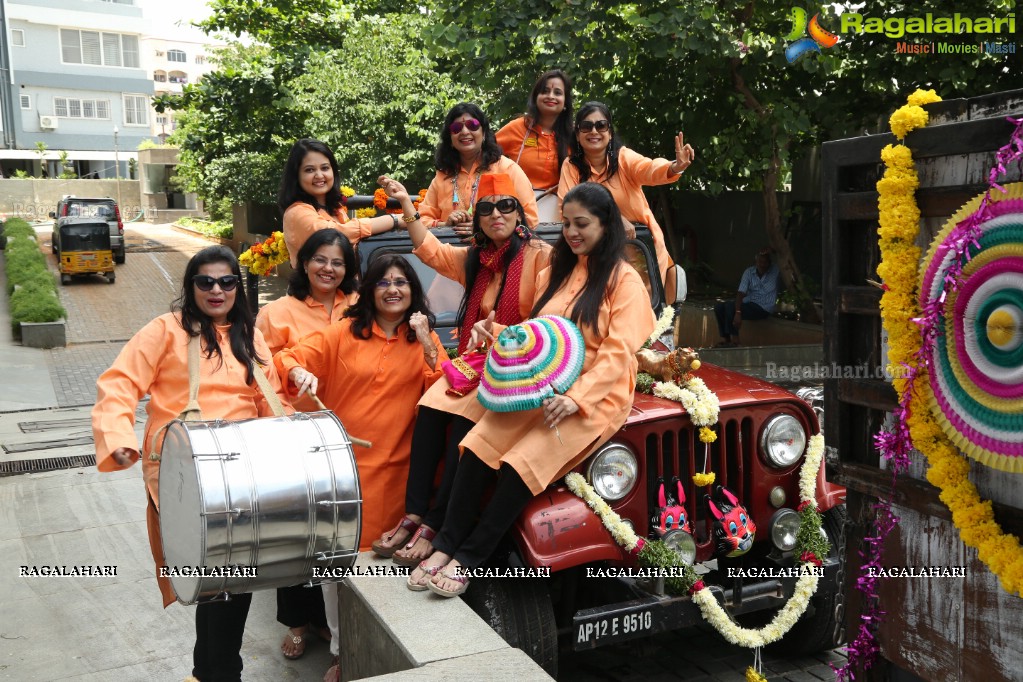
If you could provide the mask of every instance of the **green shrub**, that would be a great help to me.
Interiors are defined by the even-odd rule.
[[[48,286],[41,286],[36,283],[22,286],[10,296],[10,310],[12,321],[20,322],[50,322],[64,317],[66,312],[56,295],[51,277]]]
[[[4,235],[8,237],[8,244],[4,252],[11,321],[16,333],[21,322],[51,322],[64,317],[66,313],[57,296],[55,278],[47,267],[46,258],[39,248],[34,229],[24,220],[13,218],[5,222]]]
[[[217,221],[210,221],[194,218],[185,217],[178,220],[178,224],[197,231],[207,236],[228,239],[233,238],[233,225],[231,222]]]

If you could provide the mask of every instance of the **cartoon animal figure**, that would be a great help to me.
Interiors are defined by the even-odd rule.
[[[672,480],[676,484],[677,498],[666,498],[664,481],[660,481],[658,493],[658,503],[659,507],[652,519],[652,523],[655,527],[657,533],[662,536],[672,530],[680,529],[688,533],[693,532],[686,516],[684,507],[685,497],[681,482],[677,477]]]
[[[709,511],[715,520],[712,525],[713,534],[716,540],[718,554],[733,557],[745,554],[753,545],[756,529],[755,524],[734,494],[722,486],[717,486],[715,490],[716,503],[709,495],[705,497]]]

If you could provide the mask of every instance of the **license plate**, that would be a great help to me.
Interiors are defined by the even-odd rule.
[[[98,257],[94,254],[80,254],[80,260],[85,261],[96,261]]]
[[[586,644],[602,645],[619,641],[624,641],[648,634],[653,631],[654,619],[651,610],[639,610],[634,612],[613,615],[596,619],[586,622],[578,623],[575,645]]]

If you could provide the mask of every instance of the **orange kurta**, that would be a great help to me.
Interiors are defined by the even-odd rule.
[[[260,309],[255,322],[256,326],[262,333],[272,354],[276,356],[281,350],[294,346],[305,336],[343,318],[344,311],[359,300],[357,292],[347,295],[339,289],[336,293],[332,311],[328,314],[324,305],[308,295],[303,301],[287,294]],[[319,409],[310,397],[304,395],[291,403],[297,411],[307,412]]]
[[[283,215],[283,231],[290,258],[291,268],[297,268],[298,264],[297,255],[299,250],[314,232],[330,228],[336,229],[346,236],[353,246],[361,239],[373,234],[369,219],[358,219],[350,220],[343,206],[333,216],[323,209],[318,209],[305,202],[299,201],[290,205]]]
[[[454,209],[468,210],[472,207],[470,202],[479,162],[473,164],[469,172],[460,168],[456,181],[458,186],[459,206],[453,205],[453,185],[451,177],[439,171],[435,175],[418,210],[423,224],[429,228],[446,223],[448,217]],[[483,174],[492,174],[503,173],[509,175],[516,189],[516,196],[523,207],[527,223],[531,227],[539,223],[535,197],[530,180],[518,165],[506,156],[502,156],[498,161],[492,164]]]
[[[591,167],[590,181],[596,182],[606,187],[611,193],[625,219],[635,223],[646,224],[649,228],[654,242],[662,284],[665,280],[666,272],[673,262],[667,250],[663,233],[653,214],[642,188],[645,185],[662,185],[676,182],[681,176],[670,171],[671,161],[659,158],[651,159],[623,146],[618,153],[619,169],[609,182],[606,178],[606,172],[598,175]],[[580,183],[578,170],[567,158],[562,166],[558,192],[558,210],[560,214],[562,200],[567,192]]]
[[[417,341],[406,341],[407,325],[400,325],[394,338],[388,339],[375,323],[369,339],[358,338],[352,333],[350,317],[313,333],[291,348],[281,351],[274,360],[280,376],[286,378],[293,367],[303,367],[319,379],[318,397],[337,415],[349,434],[372,442],[372,449],[354,447],[363,500],[360,549],[365,551],[404,513],[404,501],[416,404],[425,391],[440,375],[440,370],[432,371],[426,363],[422,345]],[[435,332],[430,335],[439,349],[441,343]]]
[[[98,469],[107,472],[128,468],[117,465],[110,455],[118,448],[125,447],[140,452],[146,489],[152,501],[147,517],[151,548],[158,567],[163,564],[162,543],[159,534],[159,461],[148,458],[156,445],[154,437],[162,427],[177,417],[187,405],[189,392],[187,350],[189,337],[181,327],[179,313],[167,313],[151,321],[126,344],[111,367],[97,381],[98,397],[91,415]],[[272,411],[257,386],[245,384],[247,369],[232,355],[228,333],[230,325],[217,325],[217,331],[222,357],[206,358],[201,351],[198,400],[204,419],[238,420],[272,415]],[[134,433],[135,409],[145,394],[151,395],[146,410],[148,416],[142,446]],[[290,407],[273,364],[261,368],[289,411]],[[270,361],[271,354],[260,332],[255,330],[254,348],[261,360]],[[175,600],[167,579],[158,579],[166,606]]]
[[[612,436],[624,423],[631,409],[637,373],[635,354],[653,331],[655,320],[644,284],[634,268],[624,265],[617,270],[617,282],[606,293],[600,308],[596,332],[589,326],[581,326],[586,348],[582,373],[566,394],[579,405],[579,411],[559,423],[560,443],[554,431],[545,427],[543,409],[505,413],[487,412],[460,444],[496,470],[502,462],[512,466],[535,495],[566,473]],[[577,297],[583,290],[587,278],[586,257],[581,257],[569,279],[539,313],[569,317]],[[550,272],[548,268],[541,275],[536,291],[543,292]]]
[[[440,242],[432,233],[427,233],[425,241],[413,252],[423,262],[440,274],[465,286],[465,266],[469,249]],[[522,319],[527,319],[536,298],[536,282],[538,275],[549,263],[552,247],[541,239],[534,239],[523,247],[523,267],[519,288],[519,311]],[[450,396],[446,392],[451,385],[443,375],[423,397],[419,404],[460,416],[476,423],[484,413],[486,409],[476,400],[475,392],[462,397]],[[480,304],[480,319],[487,317],[495,306],[503,277],[494,276],[489,283]]]
[[[497,143],[503,148],[505,156],[515,161],[522,168],[535,190],[544,190],[557,186],[559,182],[560,172],[556,137],[554,133],[544,132],[538,124],[528,129],[525,116],[513,120],[501,128],[496,134]]]

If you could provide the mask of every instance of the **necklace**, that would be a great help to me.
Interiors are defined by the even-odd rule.
[[[478,169],[474,180],[471,186],[471,193],[467,207],[462,205],[459,198],[458,185],[458,177],[461,173],[460,169],[452,178],[452,203],[453,209],[464,209],[471,212],[473,206],[474,206],[482,170]]]

